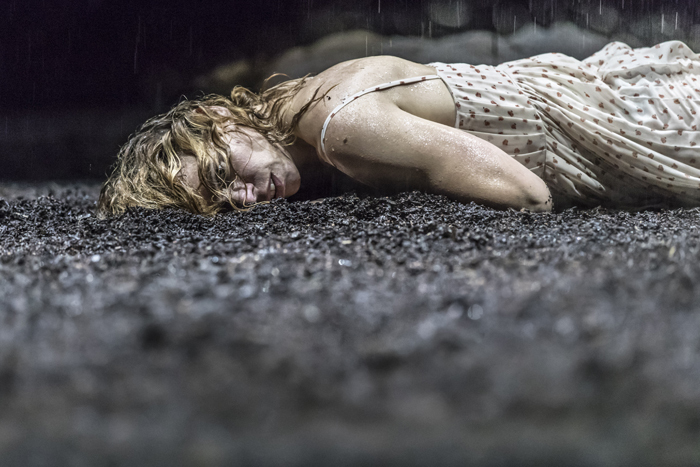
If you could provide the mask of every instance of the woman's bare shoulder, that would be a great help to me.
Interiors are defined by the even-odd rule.
[[[300,121],[298,135],[310,143],[316,146],[320,135],[321,127],[331,111],[347,97],[367,88],[396,80],[435,73],[434,68],[392,56],[374,56],[342,62],[307,80],[305,87],[295,98],[292,109],[299,110],[302,106],[316,98],[323,96],[318,105],[313,105]],[[366,96],[363,101],[376,99],[379,95],[386,96],[386,90],[376,96]],[[394,93],[402,91],[393,90]]]
[[[319,74],[317,78],[322,81],[331,81],[337,84],[339,83],[348,82],[352,83],[356,82],[366,85],[376,84],[377,80],[385,79],[389,81],[402,78],[413,74],[417,75],[435,72],[431,67],[394,56],[374,56],[351,60],[339,63]]]

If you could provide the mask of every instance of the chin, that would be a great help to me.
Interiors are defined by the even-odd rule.
[[[299,181],[297,179],[296,183],[291,183],[289,186],[288,184],[289,190],[285,195],[285,199],[294,195],[299,191],[300,185]]]
[[[301,183],[301,178],[297,174],[297,176],[293,178],[288,182],[286,183],[285,192],[285,198],[291,197],[299,191]]]

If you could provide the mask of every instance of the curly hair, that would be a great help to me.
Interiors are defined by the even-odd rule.
[[[169,111],[148,120],[134,133],[120,150],[112,172],[101,189],[97,209],[100,216],[122,214],[130,207],[137,206],[153,209],[175,207],[206,215],[213,215],[224,209],[239,209],[231,199],[228,187],[236,177],[228,161],[228,148],[224,138],[224,128],[243,127],[254,129],[273,143],[288,145],[295,141],[294,131],[301,117],[311,105],[323,97],[317,98],[318,88],[311,99],[294,115],[289,124],[283,123],[281,112],[283,104],[296,95],[303,87],[308,77],[284,82],[258,94],[239,86],[232,90],[230,98],[212,94],[190,100],[184,99]],[[181,168],[184,154],[196,157],[200,181],[212,194],[212,200],[206,200],[194,188],[184,183]],[[224,107],[229,112],[216,112],[215,107]]]

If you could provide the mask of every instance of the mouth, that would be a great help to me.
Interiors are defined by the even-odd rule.
[[[270,177],[272,182],[270,188],[270,199],[279,198],[283,198],[285,193],[285,187],[284,183],[278,177],[271,173]]]

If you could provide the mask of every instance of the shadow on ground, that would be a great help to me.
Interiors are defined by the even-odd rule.
[[[501,212],[414,192],[386,198],[346,196],[317,203],[277,201],[248,211],[206,218],[176,212],[135,210],[117,219],[99,220],[93,215],[96,185],[30,185],[0,184],[0,415],[0,458],[3,466],[88,465],[208,466],[477,465],[597,466],[602,465],[698,465],[700,458],[700,266],[698,262],[700,209],[632,213],[607,210],[570,210],[556,214]]]

